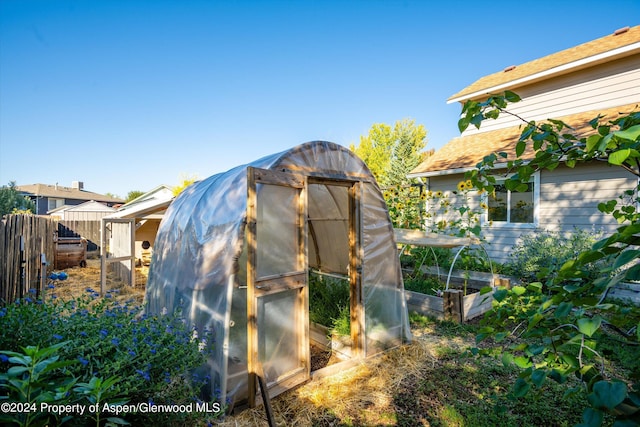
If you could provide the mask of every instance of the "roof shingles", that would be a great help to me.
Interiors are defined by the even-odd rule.
[[[451,170],[473,168],[489,154],[504,151],[511,156],[504,160],[514,159],[515,147],[522,130],[520,125],[453,139],[427,159],[410,173],[415,176],[436,175],[440,172]],[[588,122],[600,114],[604,116],[601,121],[614,120],[618,115],[627,113],[639,109],[636,103],[603,110],[594,110],[557,118],[573,127],[576,135],[582,137],[594,132]],[[522,158],[530,158],[532,151],[526,151]]]
[[[16,189],[23,194],[29,194],[35,196],[81,200],[91,200],[105,202],[123,203],[123,200],[117,198],[75,188],[61,186],[57,185],[39,184],[32,184],[30,185],[26,185],[16,186]]]
[[[449,101],[467,97],[478,92],[485,91],[485,93],[495,87],[553,69],[565,65],[635,43],[640,42],[640,25],[619,34],[613,33],[598,39],[561,51],[523,64],[513,67],[509,67],[509,71],[503,70],[481,78],[449,98]]]

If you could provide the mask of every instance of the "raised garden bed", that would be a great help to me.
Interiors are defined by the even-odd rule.
[[[440,295],[432,295],[406,290],[405,293],[408,309],[435,318],[463,322],[470,320],[482,315],[492,308],[493,292],[480,294],[479,290],[483,287],[490,286],[509,286],[510,280],[503,276],[488,273],[454,270],[449,279],[449,289],[445,290],[446,284],[446,276],[440,275],[440,280],[444,282]],[[431,268],[423,268],[423,272],[429,276],[438,277],[437,269]]]
[[[316,323],[310,322],[310,338],[311,344],[323,348],[330,349],[333,355],[342,360],[350,360],[352,355],[351,348],[352,346],[351,337],[335,334],[329,334],[329,328]]]

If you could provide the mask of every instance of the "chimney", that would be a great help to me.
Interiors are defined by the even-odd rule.
[[[80,181],[73,181],[72,184],[72,188],[78,190],[83,190],[84,187],[84,183]]]

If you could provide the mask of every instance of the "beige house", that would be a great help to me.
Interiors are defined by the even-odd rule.
[[[468,100],[485,100],[488,96],[510,90],[521,96],[521,101],[509,106],[509,111],[527,120],[559,119],[574,127],[579,135],[592,131],[587,122],[602,113],[608,121],[621,114],[640,109],[640,26],[623,28],[596,40],[485,76],[449,98],[448,103],[464,103]],[[514,194],[500,186],[495,198],[482,199],[476,194],[471,201],[472,207],[480,209],[483,200],[488,206],[481,215],[484,236],[488,242],[487,249],[494,260],[505,261],[511,248],[521,235],[539,230],[570,231],[577,227],[611,232],[617,225],[614,219],[600,213],[597,208],[598,203],[617,198],[624,190],[635,188],[638,183],[636,177],[620,168],[594,162],[580,165],[573,169],[562,166],[553,171],[539,171],[532,179],[527,192]],[[466,171],[473,169],[486,155],[502,151],[514,154],[522,123],[517,117],[504,114],[497,119],[484,122],[479,130],[471,125],[460,137],[454,138],[414,170],[408,176],[421,180],[430,190],[447,192],[453,194]],[[452,195],[452,203],[461,202]],[[504,171],[496,170],[497,175]]]

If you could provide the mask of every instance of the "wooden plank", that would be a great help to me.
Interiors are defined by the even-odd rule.
[[[49,235],[53,233],[54,221],[50,218],[33,215],[7,215],[0,222],[0,300],[7,302],[29,295],[29,289],[35,289],[36,295],[40,294],[44,287],[40,277],[42,253],[53,253],[52,241]],[[21,254],[20,238],[24,239]]]
[[[424,315],[435,317],[439,319],[444,319],[444,311],[443,298],[438,297],[405,290],[405,299],[407,302],[407,307],[410,311],[414,311]]]
[[[362,260],[361,245],[359,227],[360,222],[359,218],[361,201],[360,196],[360,184],[355,183],[348,189],[349,201],[349,268],[350,290],[350,323],[352,347],[352,355],[355,359],[366,355],[366,345],[364,333],[364,326],[365,316],[362,283]]]
[[[258,350],[257,305],[255,293],[256,267],[257,256],[256,249],[257,198],[255,176],[255,169],[251,167],[247,167],[247,201],[246,224],[247,258],[247,359],[248,381],[248,403],[250,407],[255,407],[257,390],[256,384],[257,378]]]
[[[463,319],[462,295],[462,291],[453,289],[449,289],[444,291],[443,295],[444,315],[445,320],[451,321],[457,323],[461,323]]]
[[[297,217],[298,243],[298,268],[302,267],[305,273],[301,276],[303,283],[297,285],[303,285],[299,292],[299,303],[296,309],[298,318],[299,332],[299,349],[301,362],[305,371],[304,376],[305,380],[310,378],[311,366],[309,319],[309,308],[308,261],[307,255],[308,235],[307,221],[308,213],[308,199],[306,177],[303,177],[303,186],[298,191],[298,213]]]
[[[286,186],[296,188],[304,188],[305,182],[304,176],[295,174],[269,170],[265,170],[256,168],[251,168],[253,178],[256,183]]]

